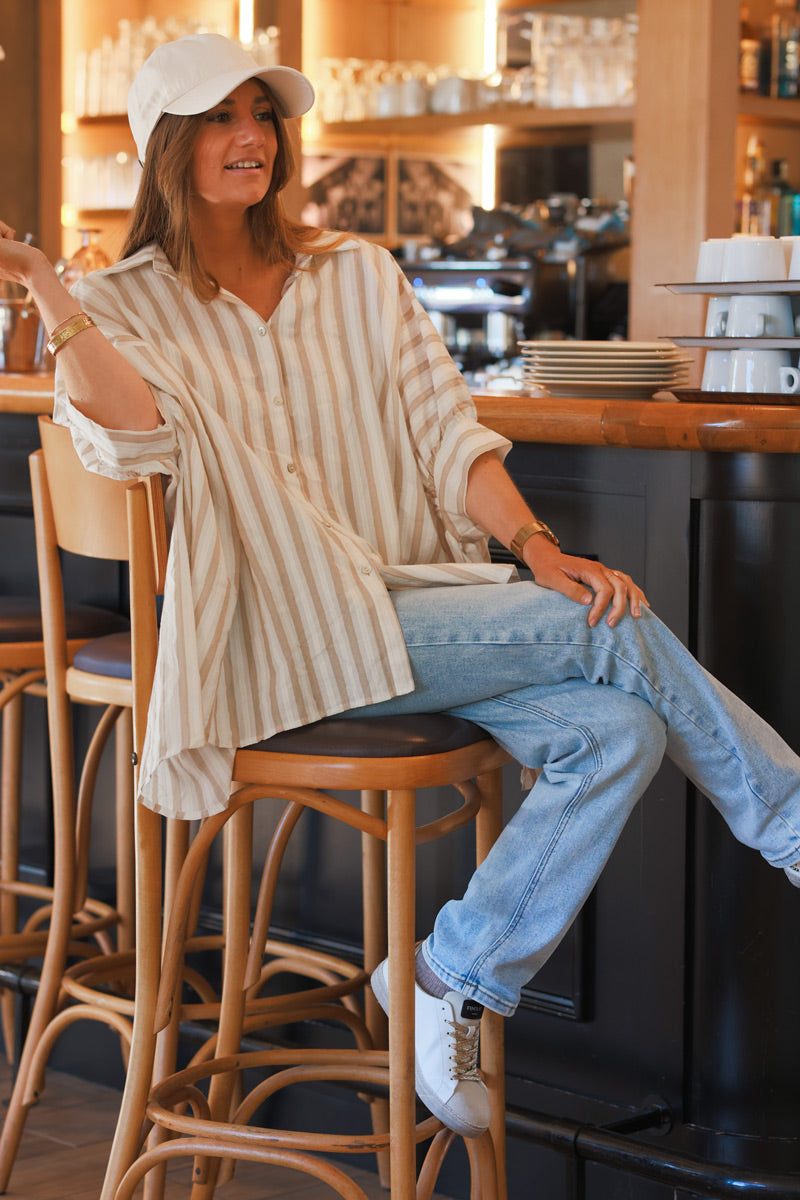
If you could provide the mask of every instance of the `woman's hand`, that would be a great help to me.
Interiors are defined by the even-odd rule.
[[[153,430],[163,422],[151,390],[131,364],[115,349],[98,328],[89,328],[67,342],[59,352],[59,366],[70,399],[74,406],[95,422],[110,429]],[[0,220],[0,278],[20,283],[30,291],[46,329],[51,333],[59,324],[81,313],[79,302],[63,286],[53,266],[41,251],[25,243],[14,240],[14,230]]]
[[[0,219],[0,279],[16,282],[27,288],[33,276],[47,261],[40,250],[26,243],[15,240],[15,231]]]
[[[523,551],[525,562],[531,569],[538,584],[559,592],[581,604],[590,606],[587,621],[590,626],[595,626],[608,609],[606,623],[612,628],[628,609],[634,618],[640,617],[642,605],[649,606],[646,596],[629,575],[610,568],[599,562],[564,554],[542,534],[535,534],[525,543]]]

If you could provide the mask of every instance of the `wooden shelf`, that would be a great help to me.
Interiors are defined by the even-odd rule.
[[[456,114],[425,114],[413,117],[403,117],[329,123],[321,125],[325,135],[341,136],[366,134],[378,136],[408,135],[415,136],[447,132],[455,128],[489,125],[499,125],[510,128],[528,129],[570,127],[588,127],[622,125],[632,126],[634,119],[635,106],[619,106],[596,108],[547,109],[521,106],[496,107]]]
[[[742,95],[739,99],[739,104],[738,108],[740,119],[749,123],[758,123],[776,125],[800,126],[800,99],[775,99],[770,97]]]
[[[126,113],[103,113],[105,114],[87,115],[76,117],[77,124],[82,127],[88,127],[104,125],[118,125],[122,124],[128,127],[128,118]]]

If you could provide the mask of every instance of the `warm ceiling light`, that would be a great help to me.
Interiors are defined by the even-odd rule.
[[[250,45],[254,39],[254,23],[255,19],[254,6],[254,0],[240,0],[239,5],[239,41],[245,45]]]

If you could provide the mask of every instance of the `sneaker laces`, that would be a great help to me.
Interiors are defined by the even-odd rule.
[[[451,1030],[451,1060],[454,1078],[461,1081],[468,1080],[480,1081],[481,1077],[478,1070],[478,1058],[480,1025],[464,1026],[454,1019],[446,1021]]]

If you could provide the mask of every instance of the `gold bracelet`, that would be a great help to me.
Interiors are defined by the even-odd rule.
[[[523,553],[523,548],[528,539],[537,534],[542,534],[555,545],[559,547],[559,540],[546,524],[535,518],[526,523],[518,530],[511,543],[510,548],[517,558],[524,562]]]
[[[47,350],[54,357],[67,341],[84,330],[95,326],[93,320],[85,313],[81,312],[61,323],[54,329],[47,344]]]

